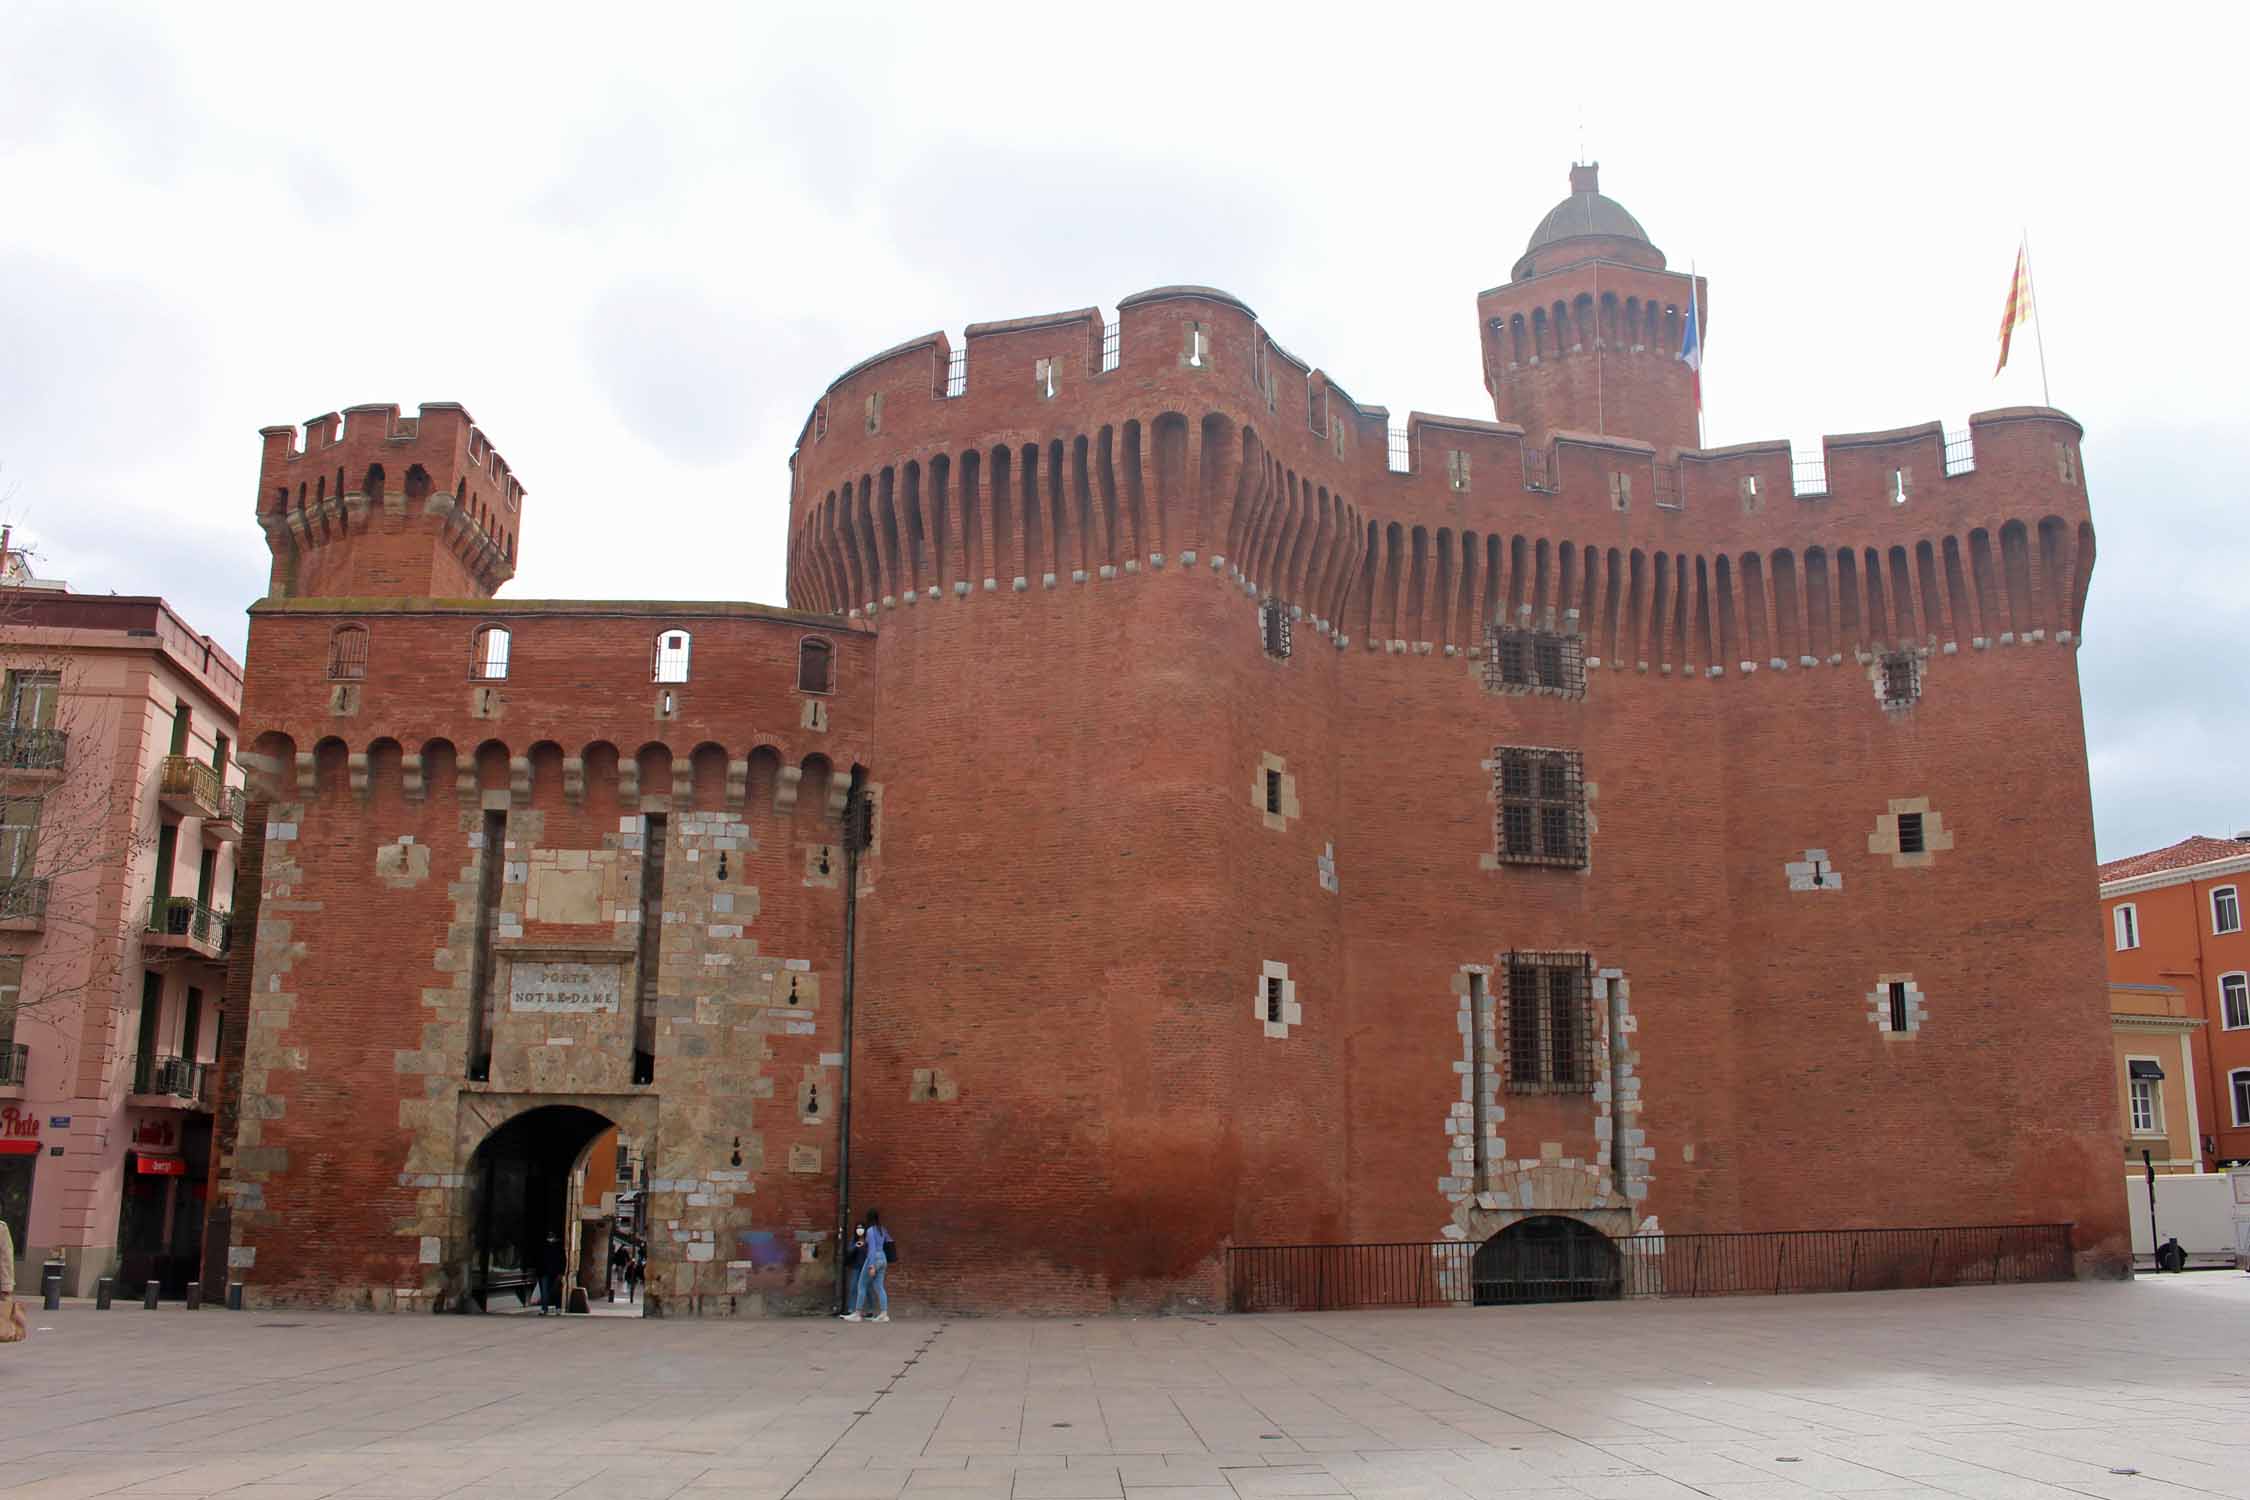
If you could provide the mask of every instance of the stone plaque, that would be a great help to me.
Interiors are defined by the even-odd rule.
[[[620,1007],[622,966],[573,962],[519,961],[512,963],[509,1008],[515,1012],[558,1014],[616,1012]]]

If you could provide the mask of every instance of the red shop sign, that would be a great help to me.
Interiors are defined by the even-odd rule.
[[[12,1141],[25,1140],[33,1142],[35,1150],[40,1133],[39,1119],[36,1112],[11,1104],[0,1108],[0,1140]]]
[[[136,1153],[137,1170],[143,1174],[169,1176],[186,1176],[186,1163],[183,1157],[171,1156],[161,1156]]]

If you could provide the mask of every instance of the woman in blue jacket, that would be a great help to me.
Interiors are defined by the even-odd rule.
[[[853,1283],[849,1311],[841,1317],[843,1321],[862,1321],[861,1308],[871,1285],[879,1311],[867,1322],[888,1323],[887,1292],[885,1280],[890,1238],[881,1225],[879,1212],[870,1209],[864,1221],[865,1254]]]

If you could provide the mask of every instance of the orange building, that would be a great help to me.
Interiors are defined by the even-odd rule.
[[[2203,1171],[2250,1162],[2250,936],[2244,932],[2244,901],[2250,894],[2250,832],[2228,839],[2194,836],[2166,848],[2103,864],[2099,869],[2128,1164],[2138,1165],[2143,1147],[2175,1142],[2169,1161],[2161,1148],[2151,1153],[2158,1170]],[[2165,1014],[2176,1035],[2158,1045],[2148,1030],[2151,1019]],[[2172,1118],[2167,1110],[2185,1110],[2185,1120]]]

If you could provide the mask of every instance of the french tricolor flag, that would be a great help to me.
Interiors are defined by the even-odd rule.
[[[1702,360],[1702,350],[1699,328],[1698,304],[1695,280],[1691,272],[1691,298],[1690,309],[1683,330],[1683,340],[1679,358],[1691,368],[1696,409],[1700,414],[1701,406],[1700,371]]]

